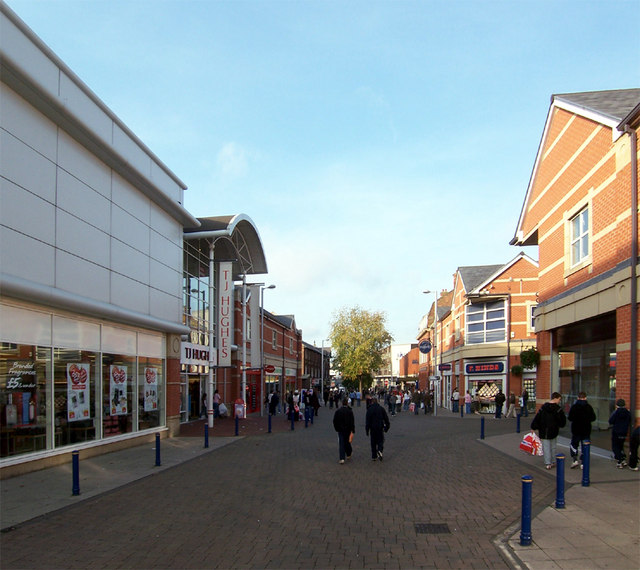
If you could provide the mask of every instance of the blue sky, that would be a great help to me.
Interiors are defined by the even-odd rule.
[[[196,217],[244,213],[256,223],[265,251],[270,274],[255,279],[275,284],[277,289],[265,292],[265,307],[276,314],[293,314],[306,342],[321,344],[335,311],[354,306],[386,313],[388,328],[397,343],[414,342],[420,319],[434,300],[422,290],[450,288],[458,266],[507,263],[521,251],[507,244],[513,236],[549,106],[551,94],[640,87],[640,40],[636,30],[640,15],[639,1],[362,1],[50,0],[8,0],[8,4],[188,187],[184,204]],[[524,250],[536,259],[536,249]]]

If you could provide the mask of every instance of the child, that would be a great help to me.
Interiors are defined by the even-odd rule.
[[[625,399],[619,399],[616,403],[617,407],[609,419],[609,423],[612,427],[612,450],[616,459],[618,468],[622,469],[627,465],[626,460],[626,456],[624,452],[624,443],[629,430],[631,419],[631,414],[625,407]]]

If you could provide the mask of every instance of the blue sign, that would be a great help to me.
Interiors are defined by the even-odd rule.
[[[428,340],[424,340],[419,343],[419,350],[421,353],[425,353],[425,354],[430,352],[432,348],[432,343]]]

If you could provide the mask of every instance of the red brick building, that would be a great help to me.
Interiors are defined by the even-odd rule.
[[[453,291],[438,296],[438,311],[437,349],[422,357],[426,365],[421,370],[428,369],[431,376],[438,375],[440,379],[438,404],[450,408],[450,396],[456,387],[462,396],[468,391],[482,402],[481,412],[494,413],[493,398],[500,388],[507,394],[512,391],[519,396],[525,386],[531,395],[536,394],[536,369],[512,372],[513,367],[520,364],[520,351],[536,346],[532,315],[535,307],[538,278],[538,267],[535,261],[522,253],[507,264],[459,267],[454,275]],[[428,319],[428,328],[422,330],[421,339],[428,339],[435,345],[432,319]],[[437,354],[437,363],[432,362]]]
[[[539,254],[539,293],[535,324],[541,361],[538,371],[538,406],[554,391],[560,391],[570,403],[580,391],[585,391],[597,413],[597,425],[604,428],[618,398],[623,398],[637,420],[638,339],[637,286],[638,187],[637,138],[640,110],[640,89],[553,95],[512,245],[537,246]]]

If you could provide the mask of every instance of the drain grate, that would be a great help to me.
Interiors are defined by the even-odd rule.
[[[449,534],[450,532],[448,525],[445,523],[415,523],[415,529],[417,534]]]

